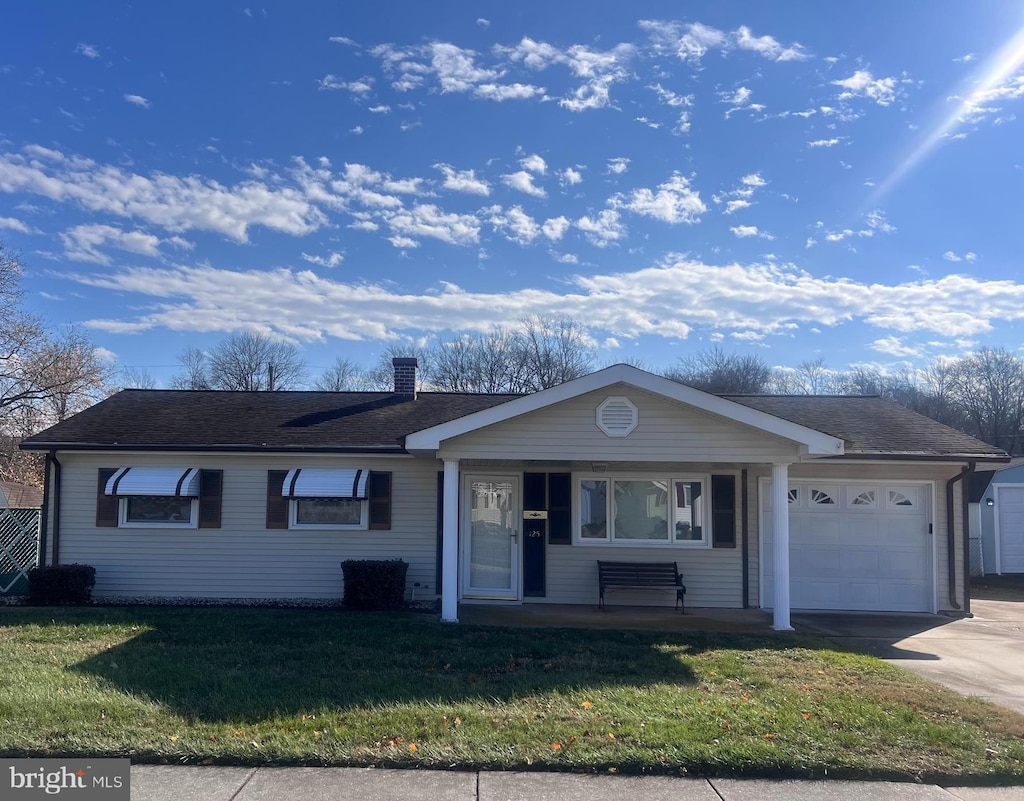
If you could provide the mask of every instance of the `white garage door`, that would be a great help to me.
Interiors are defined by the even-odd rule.
[[[1001,573],[1024,573],[1024,487],[997,486],[996,491],[1000,558],[999,569]]]
[[[797,609],[933,612],[933,562],[926,486],[831,482],[827,483],[791,482],[789,491],[791,607]],[[763,482],[761,496],[762,565],[763,607],[773,607],[774,561],[770,482]]]

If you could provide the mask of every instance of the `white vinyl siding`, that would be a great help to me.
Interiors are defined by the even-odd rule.
[[[792,443],[694,409],[673,401],[622,385],[617,385],[591,393],[446,441],[440,450],[443,457],[475,459],[571,460],[668,462],[752,462],[795,461],[798,457],[797,447]],[[609,438],[598,426],[596,418],[598,406],[609,397],[625,397],[638,408],[638,425],[626,437]]]
[[[126,464],[179,464],[181,454],[113,454],[106,455],[62,453],[60,563],[81,562],[97,567],[95,594],[206,598],[333,599],[342,597],[341,561],[348,559],[403,559],[409,563],[408,589],[418,582],[417,598],[436,596],[435,582],[437,463],[428,460],[307,456],[248,456],[188,455],[190,466],[223,470],[222,527],[217,529],[101,528],[95,527],[97,468]],[[266,529],[267,471],[293,469],[299,461],[309,467],[357,467],[392,472],[392,529],[359,532],[341,529]]]

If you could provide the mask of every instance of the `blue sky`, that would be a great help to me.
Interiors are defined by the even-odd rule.
[[[385,346],[511,325],[528,313],[574,316],[587,326],[603,363],[639,358],[655,369],[715,343],[784,366],[821,356],[830,367],[918,365],[987,345],[1019,350],[1024,304],[1020,253],[1024,252],[1024,12],[1017,2],[537,3],[23,3],[6,9],[0,42],[0,238],[23,255],[28,306],[55,323],[80,323],[117,365],[142,367],[165,382],[180,351],[248,328],[298,343],[314,373],[340,355],[368,365]]]

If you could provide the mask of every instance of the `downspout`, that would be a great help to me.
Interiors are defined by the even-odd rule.
[[[742,539],[741,548],[742,579],[743,609],[749,608],[749,573],[748,540],[749,531],[748,510],[748,470],[744,468],[741,472],[741,535]]]
[[[60,533],[60,510],[61,488],[61,477],[62,467],[54,452],[50,457],[54,467],[53,498],[53,542],[52,549],[53,553],[52,564],[56,565],[60,564],[59,559]]]
[[[964,481],[961,488],[962,524],[962,541],[963,559],[962,563],[963,573],[964,610],[965,616],[972,617],[970,591],[970,555],[968,485],[967,478],[976,470],[976,463],[970,461]]]
[[[41,514],[37,564],[41,567],[46,565],[48,538],[48,525],[51,482],[51,465],[54,458],[54,451],[50,451],[45,455],[44,466],[44,482]]]
[[[952,608],[958,610],[963,609],[956,599],[955,538],[954,484],[965,479],[971,468],[963,467],[961,472],[946,482],[946,512],[947,534],[947,568],[949,603]]]

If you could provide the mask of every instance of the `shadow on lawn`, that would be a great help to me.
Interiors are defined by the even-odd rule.
[[[73,666],[73,670],[104,680],[120,690],[146,697],[183,715],[208,722],[245,722],[330,709],[337,712],[369,706],[427,702],[504,701],[547,692],[597,691],[604,687],[663,683],[694,684],[693,670],[681,658],[720,648],[827,648],[826,642],[728,634],[595,631],[575,629],[513,629],[443,624],[416,615],[309,610],[249,609],[134,609],[105,610],[107,622],[141,626],[147,630]],[[77,623],[76,617],[100,610],[69,611],[59,623]],[[53,615],[41,610],[40,623]]]

